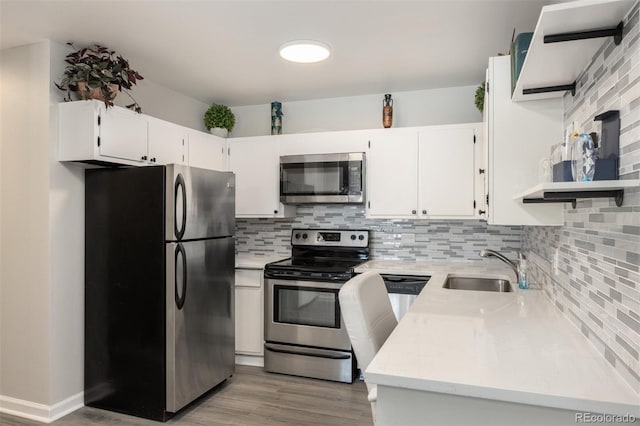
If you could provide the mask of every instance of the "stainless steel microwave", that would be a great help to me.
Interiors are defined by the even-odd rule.
[[[365,152],[351,153],[280,156],[280,201],[287,204],[326,203],[359,204],[364,203],[365,197]]]

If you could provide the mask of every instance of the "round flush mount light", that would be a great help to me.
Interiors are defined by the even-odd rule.
[[[281,46],[280,45],[279,53],[282,58],[288,61],[299,63],[313,63],[322,61],[326,59],[330,56],[330,50],[329,46],[322,42],[311,40],[296,40],[285,43]]]

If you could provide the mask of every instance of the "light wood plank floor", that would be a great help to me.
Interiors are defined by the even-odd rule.
[[[373,425],[365,384],[357,381],[353,385],[267,373],[258,367],[236,366],[236,372],[234,376],[166,423],[168,425],[196,425],[200,426],[237,425],[273,426],[278,425],[348,426]],[[147,426],[158,425],[162,423],[86,407],[84,407],[51,424],[58,426],[103,425],[113,426],[126,425]],[[0,413],[0,426],[40,426],[41,423],[6,415]]]

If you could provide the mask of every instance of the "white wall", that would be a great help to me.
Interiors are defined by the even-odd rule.
[[[49,227],[49,153],[47,144],[49,135],[49,42],[0,51],[0,114],[2,121],[0,148],[2,152],[0,168],[1,180],[0,195],[2,210],[0,226],[2,238],[0,305],[0,395],[45,404],[50,403],[49,380],[51,368],[49,361],[50,324],[49,249],[48,241]]]
[[[283,134],[317,131],[328,131],[382,128],[382,102],[384,94],[369,95],[288,102],[283,102],[282,107],[283,115]],[[427,125],[464,123],[482,121],[482,116],[474,104],[474,97],[477,86],[465,86],[449,88],[400,92],[392,93],[394,105],[393,127],[403,127]],[[236,121],[231,137],[267,135],[271,133],[271,118],[270,104],[248,106],[232,107]]]

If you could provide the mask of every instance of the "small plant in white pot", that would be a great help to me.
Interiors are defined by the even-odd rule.
[[[214,135],[227,138],[228,132],[232,131],[235,124],[235,117],[230,108],[224,105],[214,104],[205,112],[204,121],[206,127]]]

